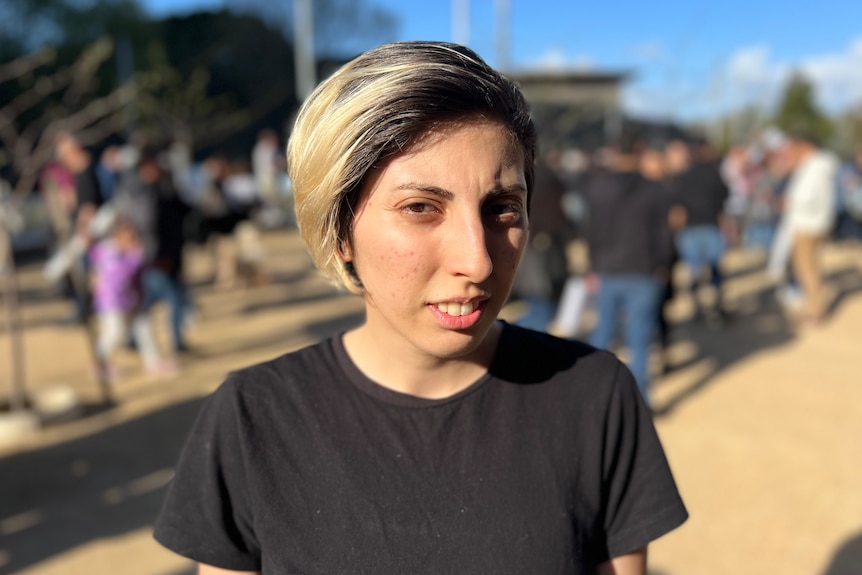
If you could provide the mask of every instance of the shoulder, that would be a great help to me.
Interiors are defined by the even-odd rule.
[[[563,339],[549,334],[506,324],[504,334],[493,368],[494,374],[515,383],[526,384],[546,382],[571,383],[578,382],[590,388],[601,387],[616,380],[625,368],[621,362],[612,354],[576,340]]]
[[[249,407],[254,406],[278,409],[289,403],[299,401],[305,396],[319,393],[326,383],[333,379],[332,371],[335,361],[332,351],[331,340],[325,340],[316,344],[290,352],[273,359],[232,371],[213,396],[222,396],[232,402]]]

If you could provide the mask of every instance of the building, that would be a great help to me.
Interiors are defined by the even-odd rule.
[[[534,71],[510,74],[511,78],[518,83],[530,103],[543,145],[553,148],[575,148],[592,150],[617,139],[622,128],[623,120],[621,92],[622,85],[629,77],[629,73],[611,73],[564,71]]]

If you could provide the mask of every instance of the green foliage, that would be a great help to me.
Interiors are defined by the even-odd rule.
[[[854,155],[858,150],[862,150],[862,102],[855,107],[844,112],[835,119],[835,129],[832,140],[835,149],[841,154],[848,157]]]
[[[832,134],[833,129],[830,121],[826,115],[818,109],[812,84],[803,76],[798,73],[792,76],[786,88],[774,121],[777,126],[789,134],[807,138],[819,144],[823,144],[827,142]]]
[[[204,11],[158,20],[149,19],[137,0],[15,0],[0,3],[0,73],[8,62],[32,59],[41,47],[49,47],[39,65],[13,74],[0,90],[0,107],[19,134],[29,129],[27,143],[37,140],[37,131],[127,84],[135,86],[136,98],[117,117],[116,134],[143,129],[155,143],[166,143],[179,131],[190,137],[196,149],[219,145],[247,152],[261,127],[283,128],[296,109],[293,49],[285,3],[259,3],[269,7],[268,17],[280,10],[283,17],[265,20],[248,7],[258,0],[249,0],[242,14],[242,0],[227,2],[234,10]],[[327,44],[329,55],[334,47],[363,49],[391,32],[395,22],[386,12],[355,0],[315,0],[319,44]],[[5,107],[22,97],[28,106]],[[12,142],[11,131],[0,147]],[[82,60],[81,54],[90,54],[90,63]]]
[[[45,45],[73,47],[72,54],[63,61],[69,64],[74,58],[74,54],[101,37],[135,29],[139,24],[147,19],[136,0],[100,0],[93,2],[83,2],[72,0],[10,0],[2,3],[0,11],[0,39],[0,59],[5,60],[24,55]]]

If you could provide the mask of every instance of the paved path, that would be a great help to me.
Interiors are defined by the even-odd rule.
[[[671,310],[679,319],[670,353],[675,369],[654,384],[658,428],[692,517],[686,525],[652,545],[650,565],[652,575],[727,574],[831,575],[862,574],[862,320],[862,253],[832,249],[827,260],[838,302],[832,320],[817,330],[796,334],[764,291],[763,279],[751,257],[738,255],[731,260],[735,274],[729,285],[737,311],[734,321],[718,333],[686,319],[691,300],[680,296]],[[119,406],[107,410],[89,409],[85,417],[47,427],[0,449],[0,574],[57,575],[192,575],[193,567],[153,543],[149,532],[181,444],[204,397],[232,369],[308,344],[358,321],[361,301],[336,292],[310,270],[309,261],[294,233],[268,234],[269,264],[277,279],[271,286],[219,293],[204,282],[212,268],[202,254],[193,254],[190,272],[201,313],[190,338],[201,355],[184,360],[183,374],[173,379],[152,380],[140,375],[134,354],[121,357],[128,374],[116,387]],[[27,376],[32,388],[44,389],[58,384],[75,389],[86,402],[95,403],[99,391],[89,378],[85,341],[79,329],[57,324],[69,311],[40,280],[37,269],[25,269],[21,279],[25,298]],[[9,388],[8,337],[0,331],[0,389]]]

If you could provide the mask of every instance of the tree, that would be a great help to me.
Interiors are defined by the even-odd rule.
[[[137,0],[100,0],[96,2],[83,2],[72,0],[14,0],[0,4],[0,61],[8,60],[36,50],[45,45],[82,47],[103,36],[114,34],[121,30],[131,30],[140,22],[146,20]]]
[[[829,119],[819,109],[815,101],[815,96],[812,84],[800,73],[796,73],[790,79],[784,93],[775,118],[775,124],[788,133],[807,137],[818,143],[823,144],[828,140],[832,132],[832,126]]]
[[[138,107],[139,119],[142,126],[164,131],[170,123],[189,132],[197,152],[214,146],[246,151],[252,146],[259,127],[283,124],[297,106],[294,90],[293,48],[281,33],[254,16],[237,14],[224,10],[215,12],[202,12],[169,18],[152,24],[151,38],[159,39],[142,50],[147,53],[140,55],[149,67],[167,71],[160,75],[161,88],[142,99]]]
[[[835,132],[833,136],[833,143],[837,151],[842,154],[848,156],[855,154],[857,150],[862,149],[862,103],[860,103],[842,113],[835,119]]]
[[[56,51],[48,49],[16,59],[0,67],[0,83],[18,82],[17,94],[9,100],[0,101],[0,143],[6,151],[5,158],[17,176],[15,194],[21,198],[35,187],[39,171],[52,156],[54,137],[62,131],[74,132],[83,145],[97,143],[121,127],[123,119],[118,113],[135,97],[134,86],[130,83],[118,86],[105,95],[93,97],[93,80],[99,69],[113,52],[113,42],[105,37],[91,46],[80,55],[73,65],[39,74],[40,69],[54,62]]]
[[[82,143],[98,142],[116,129],[122,120],[120,113],[135,96],[134,83],[119,85],[105,95],[93,95],[94,79],[98,71],[113,52],[113,42],[105,37],[85,50],[71,66],[47,69],[56,59],[56,50],[48,49],[15,59],[0,66],[0,85],[14,84],[15,89],[5,90],[0,105],[0,141],[5,151],[4,160],[10,164],[18,175],[13,200],[0,202],[0,278],[12,346],[13,388],[11,404],[12,409],[23,409],[27,403],[23,371],[23,331],[18,303],[17,277],[11,245],[16,210],[35,186],[40,171],[53,154],[55,137],[64,131],[73,132]],[[110,391],[104,378],[101,382],[105,401],[110,401]],[[92,345],[94,336],[88,327],[88,335]]]

